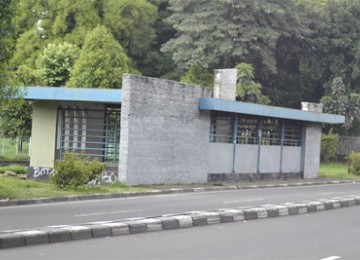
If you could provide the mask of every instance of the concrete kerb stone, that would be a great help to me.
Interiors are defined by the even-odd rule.
[[[284,203],[280,205],[263,205],[255,208],[241,209],[221,209],[206,211],[196,211],[179,214],[164,215],[159,217],[143,218],[136,218],[120,221],[106,221],[85,223],[72,226],[66,225],[50,226],[33,230],[22,230],[0,231],[0,248],[7,248],[67,241],[93,238],[106,237],[121,235],[143,233],[153,231],[157,231],[191,227],[248,220],[302,214],[316,212],[320,211],[360,205],[360,196],[348,196],[298,203]]]

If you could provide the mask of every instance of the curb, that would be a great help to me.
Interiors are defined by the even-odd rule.
[[[195,211],[178,214],[163,215],[158,217],[154,217],[127,219],[119,221],[113,221],[93,222],[76,225],[70,225],[50,226],[28,230],[20,230],[4,231],[0,232],[0,249],[60,242],[69,241],[133,234],[193,227],[225,223],[245,221],[310,213],[353,206],[360,205],[360,196],[351,195],[344,197],[337,197],[330,199],[323,199],[315,201],[308,201],[297,203],[285,203],[278,205],[265,205],[253,208],[239,209],[230,209],[226,208],[207,211]]]
[[[110,199],[119,198],[138,197],[143,196],[164,195],[186,193],[221,191],[243,190],[254,189],[277,188],[308,186],[320,185],[339,184],[356,183],[360,183],[360,181],[344,180],[339,181],[334,181],[312,182],[293,183],[287,184],[269,184],[261,185],[239,186],[223,186],[209,187],[187,188],[176,188],[161,190],[156,190],[144,192],[128,192],[118,193],[96,194],[75,195],[59,197],[47,198],[30,199],[14,200],[0,200],[0,207],[16,206],[37,204],[52,203],[61,202],[76,201],[91,200]]]

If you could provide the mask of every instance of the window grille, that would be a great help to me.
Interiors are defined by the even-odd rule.
[[[257,131],[258,133],[258,120],[257,118],[243,115],[237,115],[238,117],[237,133],[237,137],[236,142],[240,144],[257,144],[258,142]]]
[[[300,122],[290,120],[286,120],[284,123],[284,130],[283,145],[286,146],[300,146],[301,144],[301,126]]]
[[[232,141],[232,119],[231,115],[221,114],[214,114],[211,119],[210,140],[211,143],[231,143]]]
[[[265,118],[262,120],[262,124],[261,135],[262,133],[261,140],[261,144],[264,145],[280,145],[281,143],[281,134],[279,120],[277,119],[269,118]]]
[[[116,107],[109,107],[104,110],[97,110],[75,107],[62,107],[58,109],[58,114],[60,126],[59,126],[57,147],[58,153],[57,159],[62,159],[64,152],[71,151],[79,155],[87,156],[91,158],[98,158],[99,160],[108,164],[118,163],[119,159],[120,127],[120,108]]]
[[[248,115],[238,114],[237,117],[236,143],[241,144],[252,144],[254,145],[259,144],[259,135],[261,132],[261,145],[268,145],[279,146],[282,144],[285,146],[301,146],[301,123],[293,120],[284,120],[273,118],[262,118]],[[210,142],[215,143],[232,143],[233,138],[232,136],[233,114],[229,113],[222,113],[218,112],[216,113],[212,113],[211,118]]]

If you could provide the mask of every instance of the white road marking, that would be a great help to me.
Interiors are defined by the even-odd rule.
[[[263,198],[257,198],[257,199],[241,200],[228,201],[224,201],[223,204],[234,204],[238,203],[251,202],[258,201],[262,201],[265,199]]]
[[[90,213],[86,214],[82,214],[74,215],[76,217],[84,217],[93,216],[108,215],[117,214],[126,213],[135,212],[139,212],[142,210],[124,210],[120,211],[114,211],[102,212]]]
[[[342,258],[338,256],[332,256],[325,258],[319,260],[334,260]]]
[[[324,193],[319,193],[316,195],[329,195],[340,194],[347,193],[345,192],[326,192]]]

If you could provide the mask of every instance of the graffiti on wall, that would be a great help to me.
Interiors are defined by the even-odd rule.
[[[44,180],[48,180],[51,175],[55,173],[54,169],[53,168],[43,167],[29,167],[28,170],[27,174],[27,178],[31,179]],[[95,179],[89,182],[88,184],[95,185],[104,185],[113,183],[117,181],[118,181],[117,174],[117,172],[111,171],[104,171],[101,175],[99,179]]]

